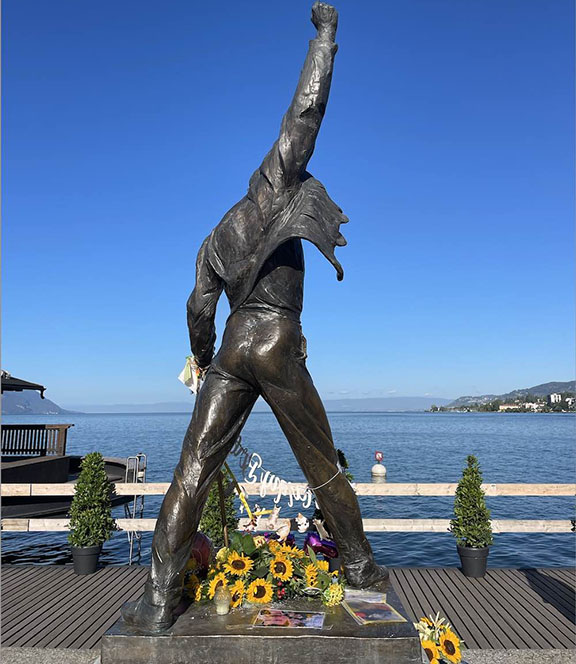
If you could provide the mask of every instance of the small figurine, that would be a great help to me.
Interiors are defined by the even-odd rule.
[[[282,520],[286,522],[275,530],[277,536],[280,543],[284,543],[287,538],[290,534],[291,530],[291,525],[289,520]]]
[[[323,521],[322,521],[318,519],[314,519],[313,522],[314,526],[315,526],[317,531],[321,538],[327,540],[331,539],[330,535],[324,526]]]
[[[280,506],[276,506],[272,511],[265,525],[266,529],[271,530],[276,530],[277,524],[278,519],[281,508]]]
[[[309,529],[310,523],[308,519],[302,514],[299,512],[295,520],[297,525],[297,529],[299,533],[305,533]]]

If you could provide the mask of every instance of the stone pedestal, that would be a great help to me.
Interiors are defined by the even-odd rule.
[[[101,664],[269,664],[296,664],[300,662],[338,664],[420,664],[422,660],[419,638],[394,590],[390,588],[387,594],[387,601],[406,618],[408,622],[359,626],[342,607],[326,608],[319,601],[295,600],[273,605],[279,608],[306,611],[322,611],[326,613],[323,629],[253,627],[252,623],[261,607],[255,606],[235,610],[224,616],[217,616],[213,603],[193,604],[177,621],[168,633],[160,635],[146,635],[130,629],[121,620],[103,637]]]

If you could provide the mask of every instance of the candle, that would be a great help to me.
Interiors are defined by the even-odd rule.
[[[221,585],[216,589],[214,596],[214,601],[216,609],[216,613],[219,615],[225,615],[229,613],[231,601],[231,595],[227,588]]]

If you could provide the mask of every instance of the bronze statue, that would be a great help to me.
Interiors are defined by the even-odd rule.
[[[304,261],[301,239],[311,241],[335,267],[339,281],[344,274],[333,250],[347,243],[338,228],[348,220],[320,183],[306,171],[327,104],[332,76],[338,15],[333,7],[316,1],[312,9],[312,21],[318,32],[310,45],[294,98],[282,122],[279,138],[251,178],[247,194],[224,217],[201,246],[197,261],[195,287],[187,305],[191,349],[200,367],[207,369],[183,444],[181,457],[161,508],[153,539],[151,571],[141,600],[123,607],[123,620],[147,631],[161,631],[174,624],[174,611],[181,598],[181,577],[210,487],[237,438],[259,394],[270,405],[315,495],[341,556],[347,580],[352,586],[364,588],[384,583],[389,575],[385,567],[377,566],[364,532],[356,494],[340,470],[326,413],[306,367],[306,343],[300,324],[303,296]],[[216,304],[224,289],[231,308],[219,352],[214,357]]]

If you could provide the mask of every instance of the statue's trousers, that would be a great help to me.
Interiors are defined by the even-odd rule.
[[[192,418],[185,437],[180,460],[160,512],[154,536],[151,581],[157,590],[165,592],[176,591],[180,583],[179,576],[186,563],[210,487],[237,438],[258,396],[262,395],[270,406],[290,444],[311,488],[320,487],[314,493],[338,548],[346,570],[361,572],[366,564],[373,563],[372,553],[363,531],[361,516],[356,495],[344,475],[338,472],[337,456],[325,410],[305,365],[305,343],[299,322],[272,312],[246,311],[238,310],[228,320],[221,348],[212,364],[197,398]]]

